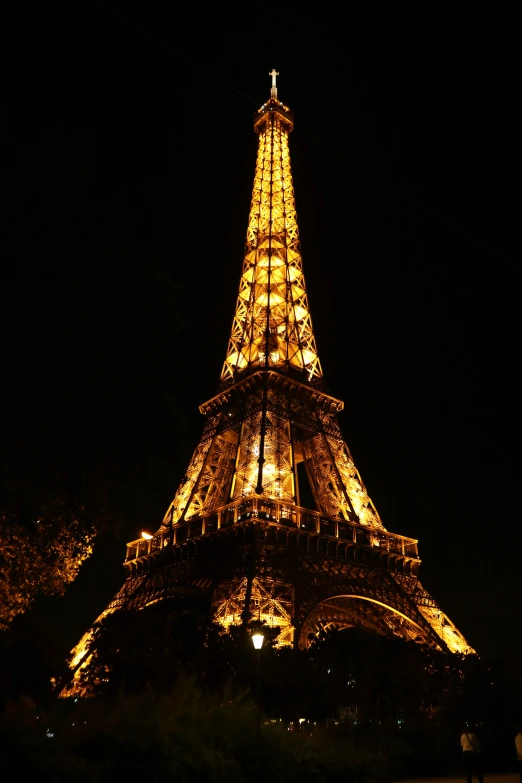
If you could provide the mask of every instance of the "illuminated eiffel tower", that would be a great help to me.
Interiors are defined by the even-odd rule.
[[[273,69],[270,98],[255,114],[254,127],[259,143],[243,265],[230,340],[216,396],[199,406],[206,419],[203,432],[183,479],[157,533],[127,544],[126,581],[104,614],[125,606],[138,609],[168,597],[205,595],[216,619],[226,627],[255,619],[279,628],[279,643],[305,646],[311,636],[323,628],[360,626],[456,652],[470,652],[467,642],[420,583],[417,540],[387,532],[366,490],[338,426],[337,415],[344,403],[325,393],[304,281],[288,143],[293,124],[293,113],[277,98],[276,73]],[[306,483],[315,501],[315,509],[302,508],[298,484]],[[88,650],[89,632],[77,647],[73,665],[79,665]]]

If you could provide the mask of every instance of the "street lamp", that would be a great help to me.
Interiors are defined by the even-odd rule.
[[[260,650],[262,647],[264,640],[264,635],[261,633],[257,633],[252,635],[252,640],[254,647],[256,650]]]
[[[260,632],[252,634],[252,642],[256,652],[256,683],[257,689],[256,722],[256,733],[258,740],[260,736],[260,652],[262,648],[264,640],[264,635]]]
[[[141,535],[143,539],[148,540],[152,539],[153,537],[153,535],[145,531],[142,531]]]

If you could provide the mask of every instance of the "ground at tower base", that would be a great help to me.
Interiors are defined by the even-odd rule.
[[[515,772],[514,732],[522,703],[522,687],[518,667],[470,656],[457,656],[356,628],[326,633],[303,650],[275,646],[272,629],[254,623],[246,630],[239,627],[226,634],[198,604],[185,605],[183,611],[175,601],[145,608],[138,624],[134,612],[123,610],[107,617],[95,634],[95,653],[84,676],[97,687],[92,698],[57,699],[50,694],[37,702],[27,699],[9,702],[0,719],[0,770],[6,774],[14,756],[26,775],[58,781],[160,780],[259,781],[270,779],[292,781],[358,781],[464,777],[460,740],[464,725],[481,737],[485,775]],[[259,651],[252,645],[252,634],[262,632],[265,638]]]

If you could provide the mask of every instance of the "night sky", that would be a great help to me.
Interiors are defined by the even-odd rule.
[[[1,301],[2,329],[2,486],[18,481],[66,493],[79,486],[103,488],[114,518],[65,598],[40,600],[23,621],[45,630],[67,651],[122,584],[125,542],[160,524],[199,438],[203,422],[197,405],[215,393],[228,339],[240,274],[257,145],[251,115],[268,98],[271,68],[279,70],[279,97],[296,112],[291,151],[305,274],[319,352],[330,393],[346,401],[340,427],[387,530],[420,539],[421,580],[474,647],[483,654],[522,653],[519,479],[519,205],[519,62],[515,20],[496,11],[479,17],[477,7],[459,18],[451,6],[396,7],[354,3],[314,6],[314,16],[300,4],[235,5],[111,4],[93,2],[52,8],[21,3],[4,21],[4,89],[0,97],[4,204]]]

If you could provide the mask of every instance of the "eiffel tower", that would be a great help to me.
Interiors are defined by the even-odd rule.
[[[418,541],[386,530],[367,492],[338,426],[337,415],[343,408],[343,402],[326,393],[314,335],[303,272],[289,151],[289,135],[293,127],[293,112],[279,100],[274,69],[269,100],[255,113],[254,126],[259,142],[243,264],[230,338],[217,394],[198,408],[205,417],[203,432],[184,477],[157,532],[127,544],[125,584],[103,614],[125,607],[138,609],[170,597],[205,596],[216,620],[225,627],[255,619],[276,627],[279,644],[304,647],[321,629],[360,626],[454,652],[471,652],[467,642],[419,581]],[[80,665],[89,647],[89,631],[76,648],[72,667]],[[314,499],[315,508],[304,508],[300,501],[300,483]]]

